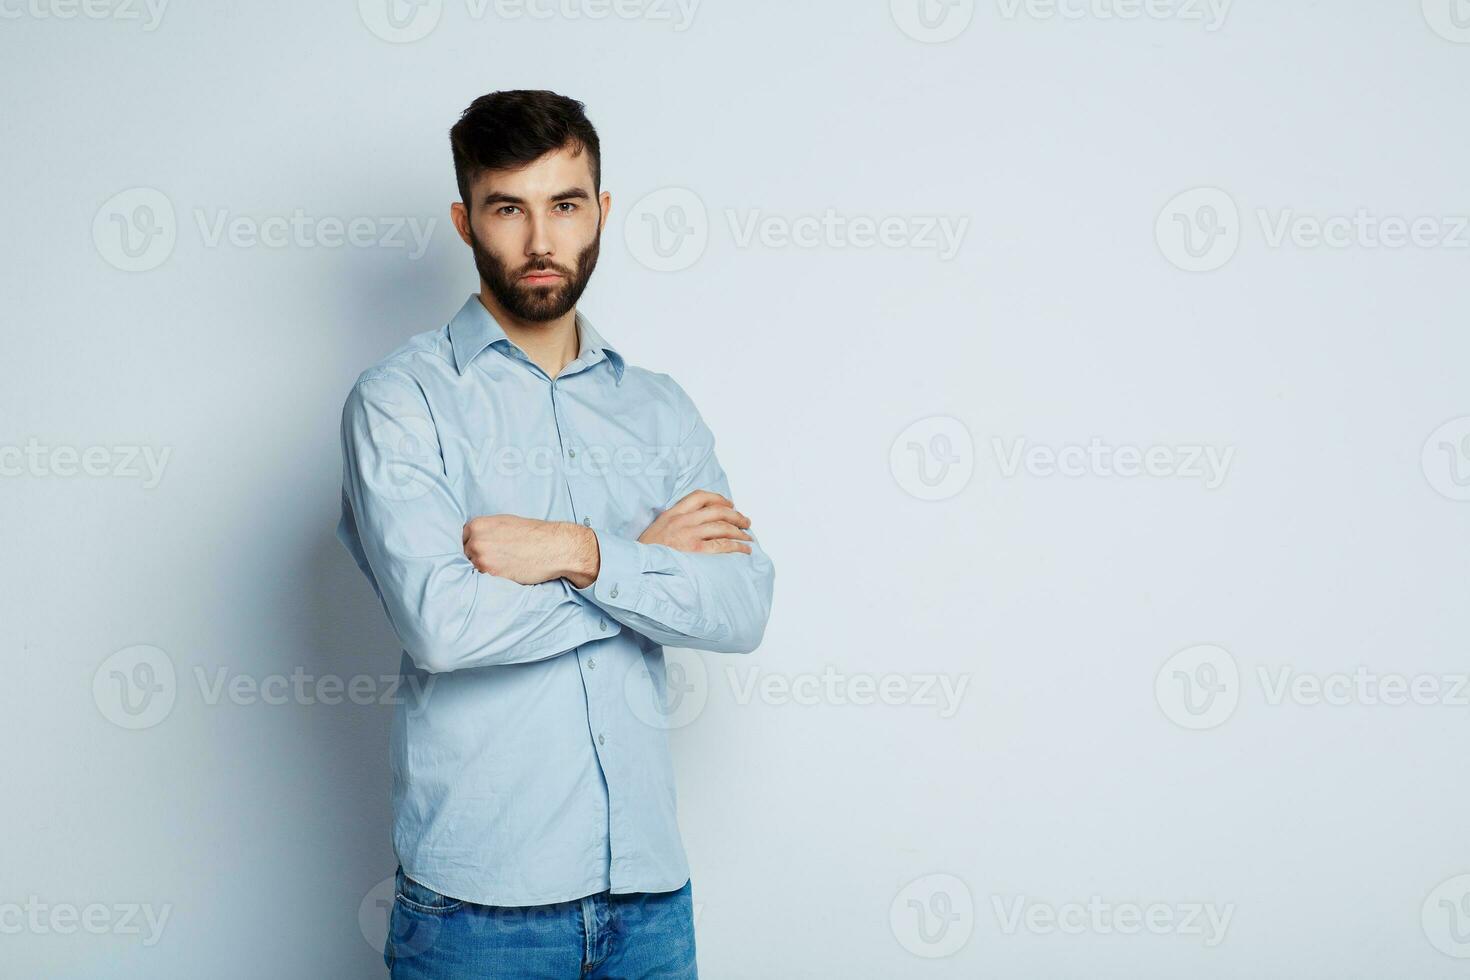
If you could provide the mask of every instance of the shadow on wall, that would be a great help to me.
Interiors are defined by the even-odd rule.
[[[395,871],[391,834],[389,740],[401,653],[398,640],[374,591],[335,534],[340,514],[341,459],[339,430],[341,405],[358,373],[415,334],[445,322],[474,287],[457,264],[454,270],[432,253],[411,266],[379,256],[370,270],[358,264],[352,288],[326,303],[342,317],[332,327],[339,344],[328,360],[343,369],[321,386],[330,396],[325,410],[301,430],[311,433],[311,486],[326,490],[296,504],[307,508],[297,576],[303,606],[300,638],[306,672],[321,677],[372,679],[358,682],[380,703],[347,703],[310,712],[310,736],[302,750],[313,753],[324,819],[314,826],[332,828],[301,848],[317,855],[319,873],[330,877],[330,886],[319,891],[333,907],[319,911],[315,918],[333,923],[329,936],[318,936],[316,941],[335,945],[339,936],[362,954],[360,976],[378,976],[382,971],[381,944],[386,923],[383,884]],[[364,904],[373,905],[367,924],[359,920]]]

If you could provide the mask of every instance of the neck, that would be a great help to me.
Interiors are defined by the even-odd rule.
[[[490,291],[482,285],[479,295],[480,301],[496,320],[508,338],[551,378],[556,378],[564,367],[579,355],[580,343],[575,323],[575,308],[554,320],[544,321],[523,320],[512,315],[497,303]]]

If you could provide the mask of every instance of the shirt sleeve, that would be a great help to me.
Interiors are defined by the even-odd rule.
[[[446,479],[441,442],[423,393],[414,381],[389,375],[359,379],[345,402],[341,424],[343,464],[342,515],[338,533],[374,586],[405,652],[423,671],[435,672],[544,660],[572,650],[583,643],[611,635],[613,627],[577,596],[563,578],[530,586],[479,572],[463,552],[463,526],[468,519]],[[351,546],[354,535],[361,550]]]
[[[600,568],[596,581],[576,591],[625,625],[661,644],[720,652],[750,653],[760,645],[768,621],[773,593],[774,567],[750,527],[752,553],[689,554],[663,545],[642,543],[594,529],[600,552]],[[687,395],[673,385],[689,429],[678,454],[679,474],[664,511],[694,490],[710,490],[733,500],[728,480],[716,456],[714,436]]]

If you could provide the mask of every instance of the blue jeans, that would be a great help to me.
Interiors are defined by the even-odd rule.
[[[406,876],[401,866],[396,870],[396,886],[384,956],[393,980],[459,980],[463,978],[521,978],[627,980],[697,980],[691,881],[675,892],[614,894],[607,891],[566,902],[524,907],[487,906],[449,898]]]

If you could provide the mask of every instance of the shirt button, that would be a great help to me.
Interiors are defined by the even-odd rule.
[[[583,522],[582,522],[584,526],[590,527],[590,517],[584,517]]]
[[[569,457],[574,458],[576,454],[574,448],[568,449]]]
[[[598,741],[599,745],[604,745],[605,741],[604,735],[600,734],[598,736]]]
[[[614,584],[610,592],[610,598],[616,598],[618,595],[618,589],[616,584]]]
[[[605,621],[605,619],[599,619],[599,630],[606,630],[607,628]]]
[[[596,664],[595,659],[589,658],[588,665],[589,669],[595,669]]]

